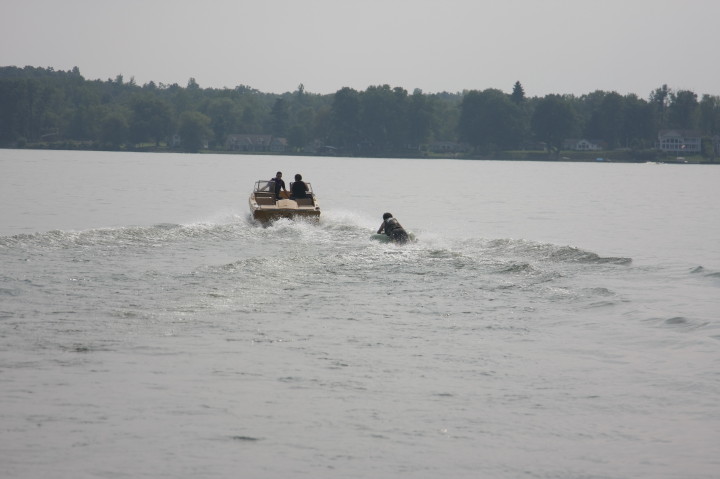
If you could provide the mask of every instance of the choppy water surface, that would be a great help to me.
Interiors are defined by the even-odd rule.
[[[0,151],[3,229],[0,239],[0,468],[4,477],[263,477],[712,478],[720,472],[720,356],[718,214],[706,205],[718,204],[720,169],[669,165],[594,165],[476,162],[32,152]],[[320,225],[282,220],[265,229],[248,219],[246,197],[254,180],[272,176],[277,169],[301,173],[312,182],[324,209]],[[419,240],[402,247],[369,239],[389,208]]]

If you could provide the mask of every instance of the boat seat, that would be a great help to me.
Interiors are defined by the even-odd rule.
[[[299,198],[295,200],[297,202],[298,206],[314,206],[314,205],[312,197],[309,197],[305,198]]]
[[[274,195],[269,196],[263,195],[257,195],[256,193],[255,197],[255,201],[256,201],[258,205],[274,205],[276,202]]]

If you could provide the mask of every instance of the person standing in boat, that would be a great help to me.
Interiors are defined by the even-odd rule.
[[[307,198],[309,189],[306,183],[302,179],[302,175],[296,173],[295,177],[295,181],[291,185],[291,199]]]
[[[395,243],[406,243],[409,238],[407,233],[397,220],[391,213],[385,213],[383,216],[383,222],[377,232],[377,234],[381,234],[383,232],[392,239]]]
[[[273,178],[269,181],[274,182],[274,192],[277,201],[281,199],[280,193],[281,189],[287,192],[284,180],[282,178],[282,172],[278,171],[275,178]]]

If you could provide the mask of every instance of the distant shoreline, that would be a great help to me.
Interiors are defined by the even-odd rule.
[[[434,153],[417,152],[416,154],[409,152],[404,153],[390,152],[380,155],[338,155],[316,154],[305,152],[244,152],[220,150],[201,150],[196,153],[188,153],[179,149],[151,146],[129,149],[118,149],[94,148],[77,144],[70,144],[62,147],[46,145],[28,145],[21,147],[0,146],[0,149],[6,149],[50,151],[87,151],[110,152],[145,153],[177,153],[201,155],[272,156],[294,156],[336,158],[381,158],[396,159],[443,160],[447,159],[485,161],[511,161],[560,162],[572,163],[583,162],[606,163],[643,163],[720,165],[720,158],[706,158],[699,155],[692,156],[678,157],[653,150],[638,152],[628,150],[588,151],[561,151],[559,155],[553,155],[544,151],[504,151],[486,155],[463,154],[459,153],[445,155]]]

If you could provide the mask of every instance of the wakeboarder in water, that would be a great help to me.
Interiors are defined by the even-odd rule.
[[[383,222],[377,232],[377,234],[380,234],[384,231],[387,236],[393,241],[400,244],[406,243],[409,239],[408,234],[398,221],[391,213],[385,213],[383,216]]]

